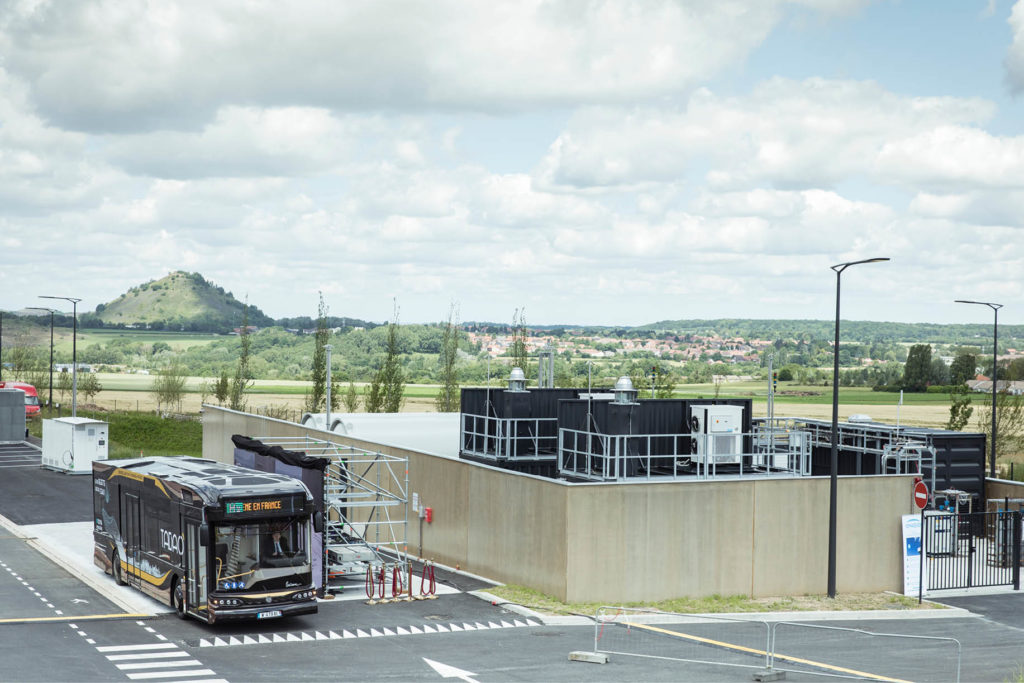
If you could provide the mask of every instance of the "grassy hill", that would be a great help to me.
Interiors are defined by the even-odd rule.
[[[204,279],[200,274],[176,271],[159,280],[148,282],[132,288],[111,302],[97,306],[95,315],[106,324],[144,325],[152,329],[227,331],[241,325],[243,318],[243,305],[232,294]],[[274,322],[254,306],[249,306],[249,324],[260,326],[270,326]]]

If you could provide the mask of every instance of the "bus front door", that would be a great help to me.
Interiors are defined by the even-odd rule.
[[[208,578],[207,563],[207,548],[200,545],[199,522],[192,520],[185,520],[187,540],[187,556],[186,560],[187,572],[187,603],[189,611],[203,615],[207,608],[207,582]]]
[[[124,578],[130,585],[141,586],[140,556],[141,548],[140,505],[138,496],[126,493],[125,499],[124,540],[127,568]]]

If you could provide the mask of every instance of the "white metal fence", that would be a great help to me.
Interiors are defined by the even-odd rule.
[[[671,613],[639,608],[602,607],[595,616],[594,652],[614,656],[638,657],[725,667],[753,669],[766,673],[786,671],[808,675],[883,681],[959,681],[962,649],[958,640],[950,638],[877,632],[867,630],[800,622],[770,622],[759,618]]]

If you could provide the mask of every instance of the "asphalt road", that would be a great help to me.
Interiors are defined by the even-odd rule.
[[[286,620],[212,625],[168,616],[127,617],[112,602],[39,553],[25,540],[0,529],[0,681],[393,681],[397,680],[532,681],[749,681],[754,668],[725,667],[725,663],[761,667],[764,632],[748,624],[661,625],[655,629],[620,625],[596,631],[593,625],[553,625],[460,592],[433,600],[370,606],[359,600],[323,601],[318,614]],[[981,617],[820,623],[812,624],[920,637],[898,638],[824,628],[776,626],[776,650],[788,658],[777,662],[791,681],[813,680],[847,669],[904,680],[951,681],[955,672],[955,645],[948,638],[957,638],[962,645],[962,681],[1009,681],[1024,660],[1024,594],[944,599]],[[27,467],[0,476],[0,512],[31,537],[32,525],[91,519],[90,480]],[[592,649],[598,633],[602,649],[648,655],[643,657],[612,654],[607,665],[568,661],[570,651]],[[438,579],[465,591],[486,585],[470,577],[442,573]],[[697,659],[703,662],[682,662],[667,658]]]

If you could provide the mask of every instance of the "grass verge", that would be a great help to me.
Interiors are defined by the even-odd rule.
[[[197,420],[177,420],[148,413],[128,412],[95,412],[79,410],[77,415],[107,422],[109,426],[108,458],[119,459],[146,456],[188,455],[199,457],[202,452],[202,424]],[[42,437],[42,420],[34,419],[29,422],[30,433]],[[50,414],[44,409],[43,418],[57,417],[56,412]]]
[[[919,605],[916,599],[891,593],[838,594],[835,599],[820,595],[785,597],[751,598],[742,595],[724,596],[716,595],[700,598],[684,597],[656,602],[631,602],[616,606],[652,609],[667,612],[692,614],[796,611],[897,610],[935,609],[943,607],[934,603],[925,602]],[[487,589],[487,592],[514,604],[518,604],[543,614],[556,615],[593,615],[607,603],[563,603],[552,597],[526,587],[515,585],[506,585]]]

